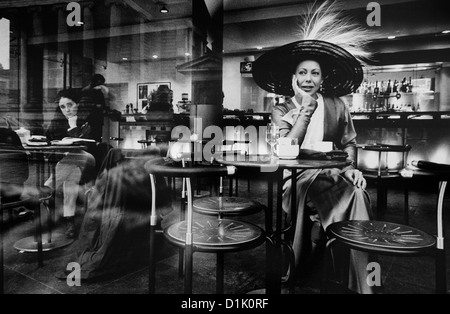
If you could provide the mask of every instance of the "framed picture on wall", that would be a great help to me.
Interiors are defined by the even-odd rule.
[[[153,82],[149,83],[138,83],[137,86],[137,106],[138,110],[142,110],[148,103],[148,97],[152,92],[157,90],[159,86],[164,85],[168,86],[170,90],[171,88],[171,83],[169,82]]]
[[[254,62],[241,62],[240,65],[240,73],[252,73],[253,63]]]

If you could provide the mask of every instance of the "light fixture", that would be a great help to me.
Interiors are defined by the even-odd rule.
[[[155,60],[156,59],[158,58],[158,54],[157,56],[156,54],[152,56]]]
[[[129,59],[127,57],[123,57],[122,59],[123,61],[127,61]]]
[[[388,36],[388,39],[395,39],[397,37],[395,36]]]
[[[257,46],[256,49],[258,50],[262,50],[264,48],[260,46]]]
[[[160,12],[164,14],[169,13],[169,11],[167,7],[165,6],[167,5],[163,5],[160,10]]]
[[[441,32],[444,34],[449,34],[450,32],[450,30],[445,30]]]
[[[191,54],[187,52],[186,51],[185,56],[189,57]]]

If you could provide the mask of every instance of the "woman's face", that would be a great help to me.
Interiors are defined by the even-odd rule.
[[[307,60],[300,62],[296,69],[295,75],[297,79],[298,85],[301,89],[311,96],[315,96],[319,89],[323,81],[322,71],[320,66],[318,62],[311,60]]]
[[[78,112],[78,107],[79,105],[72,100],[68,98],[64,97],[62,97],[59,102],[59,106],[64,116],[68,119],[71,117],[76,116]]]

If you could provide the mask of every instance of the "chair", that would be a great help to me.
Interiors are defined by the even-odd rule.
[[[223,177],[219,177],[219,196],[207,196],[196,199],[193,202],[193,210],[200,214],[216,217],[219,221],[225,217],[233,217],[249,215],[264,211],[266,217],[265,221],[268,222],[267,215],[269,214],[267,211],[267,207],[260,203],[247,198],[230,196],[226,197],[223,196]],[[223,253],[219,252],[217,254],[218,265],[223,265]],[[222,280],[223,276],[223,268],[218,268],[218,274],[217,276],[218,280]],[[218,282],[217,287],[218,288],[217,293],[222,295],[222,290],[223,282]],[[266,230],[268,230],[268,226],[266,226]]]
[[[187,193],[187,209],[186,220],[172,224],[164,230],[165,238],[172,244],[185,250],[185,266],[184,291],[187,295],[192,293],[193,253],[197,251],[212,253],[219,253],[234,252],[253,248],[263,243],[265,239],[265,233],[263,229],[255,225],[237,220],[203,217],[201,222],[193,220],[193,193],[190,180],[202,177],[211,177],[228,176],[234,174],[236,169],[232,167],[217,166],[205,167],[192,166],[186,167],[181,167],[174,163],[165,163],[162,159],[157,162],[153,161],[146,163],[146,169],[150,174],[152,193],[152,203],[150,247],[153,248],[156,225],[156,213],[155,174],[167,177],[180,177],[185,178]],[[150,251],[149,293],[155,293],[155,267],[154,252]],[[223,259],[218,258],[217,272],[218,276],[223,276]],[[224,283],[222,278],[217,278],[217,291],[223,291],[223,287],[218,287]]]
[[[198,213],[208,215],[217,216],[217,218],[242,216],[254,214],[262,210],[266,211],[267,207],[260,203],[246,198],[238,197],[238,185],[236,182],[236,190],[234,198],[232,195],[232,178],[235,177],[237,183],[237,175],[230,176],[230,197],[224,197],[223,192],[223,177],[219,177],[219,187],[218,196],[207,196],[196,199],[193,203],[193,210]],[[229,150],[220,150],[224,155],[228,153],[248,155],[248,150],[234,149]],[[222,145],[230,145],[232,149],[236,143],[247,144],[251,141],[224,140]],[[216,162],[212,161],[208,166],[214,166]],[[248,178],[248,182],[250,182],[250,178]]]
[[[431,179],[439,182],[439,190],[436,215],[437,236],[432,236],[422,231],[409,226],[379,221],[347,221],[331,224],[327,229],[327,234],[330,239],[327,244],[327,251],[329,255],[331,246],[335,242],[339,242],[351,248],[382,254],[410,256],[427,254],[431,254],[435,256],[436,269],[436,293],[447,293],[446,274],[446,258],[444,238],[443,211],[443,203],[448,180],[450,179],[450,165],[437,163],[421,160],[415,160],[411,162],[412,166],[407,167],[407,171],[401,172],[401,175],[409,178],[422,178]],[[387,244],[381,244],[383,240]]]
[[[404,187],[404,222],[407,226],[409,223],[409,197],[407,179],[406,179],[400,175],[398,170],[390,170],[388,167],[388,155],[394,153],[402,153],[402,168],[406,167],[406,163],[408,154],[411,149],[411,145],[396,145],[377,143],[379,144],[362,145],[358,146],[365,151],[369,151],[378,152],[378,162],[376,171],[367,170],[362,169],[365,178],[369,181],[374,182],[377,188],[377,206],[376,219],[383,220],[387,205],[387,190],[389,183],[396,184],[401,183]]]
[[[320,221],[316,219],[311,219],[311,217],[318,215],[316,210],[307,203],[305,206],[306,215],[310,217],[310,219],[305,219],[304,230],[305,234],[307,235],[304,240],[307,253],[301,263],[301,267],[306,266],[309,272],[309,267],[316,263],[317,258],[326,241],[325,232]],[[296,214],[294,212],[289,222],[287,220],[287,213],[285,216],[285,224],[284,229],[280,232],[284,235],[284,239],[282,243],[283,247],[286,251],[285,255],[287,260],[287,264],[289,268],[288,274],[282,278],[282,282],[287,283],[289,287],[289,293],[293,295],[295,287],[296,279],[299,273],[295,266],[295,256],[292,246],[292,241],[295,231]],[[282,187],[288,180],[292,180],[292,176],[287,176],[282,180],[281,185]]]
[[[124,140],[123,138],[117,137],[110,137],[109,139],[110,141],[114,141],[116,142],[116,146],[119,147],[121,146],[121,144]]]
[[[3,210],[10,210],[24,206],[33,210],[34,214],[35,228],[34,241],[36,244],[38,267],[43,267],[43,251],[45,251],[45,245],[43,242],[42,237],[43,231],[41,217],[40,205],[52,197],[52,192],[50,188],[44,187],[38,191],[33,191],[24,195],[18,200],[5,203],[2,202],[2,198],[0,196],[0,268],[1,266],[0,275],[0,294],[4,294],[4,268],[3,231]]]
[[[147,139],[138,140],[137,142],[140,144],[142,149],[145,149],[151,146],[156,146],[161,144],[165,142],[159,137],[154,135],[150,135]],[[169,144],[168,142],[167,145]]]
[[[436,251],[436,240],[433,236],[413,227],[405,225],[383,221],[371,220],[353,220],[337,222],[329,225],[326,232],[329,239],[326,246],[326,254],[323,275],[324,276],[322,284],[321,293],[328,293],[330,260],[332,255],[332,248],[338,243],[349,249],[377,254],[401,256],[435,255]],[[441,281],[445,280],[445,274],[441,273],[439,264],[440,260],[436,255],[436,292],[441,293],[445,293],[445,288]],[[343,268],[342,281],[342,287],[348,288],[349,270],[348,264]],[[347,253],[347,261],[349,257]]]
[[[141,144],[141,148],[144,149],[156,143],[156,141],[154,140],[140,140],[136,141],[140,144]]]

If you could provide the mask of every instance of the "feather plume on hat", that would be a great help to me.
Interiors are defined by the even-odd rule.
[[[299,24],[299,29],[298,38],[302,40],[319,40],[331,43],[344,49],[354,56],[360,62],[364,65],[366,60],[370,60],[371,54],[367,49],[368,43],[373,40],[375,34],[367,29],[362,27],[357,23],[353,21],[350,17],[343,15],[342,4],[335,1],[327,0],[317,7],[317,1],[307,7],[303,20]]]
[[[308,6],[295,34],[297,41],[274,49],[261,55],[253,64],[253,78],[260,87],[272,93],[289,96],[293,96],[292,83],[293,70],[302,60],[316,60],[320,64],[324,74],[323,93],[339,97],[350,93],[356,90],[363,80],[363,73],[362,66],[371,59],[371,54],[367,49],[367,45],[373,38],[374,33],[360,26],[350,18],[342,14],[341,5],[334,1],[327,0],[320,5],[314,4]]]

